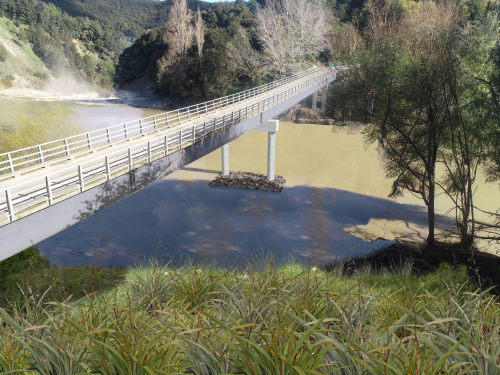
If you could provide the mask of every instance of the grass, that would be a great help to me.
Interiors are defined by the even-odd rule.
[[[94,266],[72,267],[61,267],[50,265],[48,259],[42,256],[37,248],[32,247],[1,262],[0,263],[0,307],[10,308],[14,305],[26,304],[26,299],[32,298],[36,299],[45,294],[44,300],[63,301],[72,296],[75,300],[84,297],[89,293],[103,292],[117,286],[124,278],[128,271],[117,268],[102,268]]]
[[[74,299],[55,301],[26,287],[21,301],[5,309],[0,309],[0,370],[5,373],[68,374],[96,373],[101,374],[298,374],[498,374],[500,370],[500,312],[497,297],[477,286],[465,265],[440,264],[431,272],[417,276],[411,262],[405,261],[385,267],[372,267],[369,263],[352,269],[346,277],[346,264],[340,262],[326,267],[291,261],[283,263],[271,256],[233,269],[218,268],[215,264],[201,264],[186,259],[179,264],[164,264],[154,260],[130,269],[122,274],[123,280],[108,288],[102,281],[96,288],[90,285],[90,274],[97,271],[88,272],[88,296],[78,301]],[[35,259],[33,269],[44,268],[43,259]]]

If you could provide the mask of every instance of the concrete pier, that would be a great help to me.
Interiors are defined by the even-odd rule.
[[[275,158],[276,136],[276,132],[268,132],[268,145],[267,174],[268,180],[272,181],[275,177]]]
[[[226,144],[221,147],[222,153],[222,176],[226,176],[229,175],[229,144]]]
[[[275,163],[276,141],[276,133],[279,128],[279,120],[269,120],[264,123],[260,125],[253,130],[260,131],[264,131],[268,132],[268,146],[267,169],[267,176],[270,181],[274,180],[275,176]]]
[[[328,86],[327,85],[325,86],[319,90],[313,93],[312,106],[312,110],[323,115],[325,115],[326,111],[327,95],[327,90]]]

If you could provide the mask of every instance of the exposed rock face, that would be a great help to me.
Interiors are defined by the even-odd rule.
[[[229,176],[223,176],[219,175],[208,185],[232,187],[274,192],[281,192],[286,181],[282,176],[276,175],[273,181],[268,180],[267,177],[261,174],[257,174],[244,172],[230,172]]]

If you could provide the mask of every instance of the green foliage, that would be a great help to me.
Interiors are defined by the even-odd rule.
[[[113,288],[122,278],[126,271],[115,268],[101,268],[93,266],[73,267],[59,267],[50,265],[48,259],[41,255],[38,248],[32,247],[5,260],[0,263],[0,306],[7,308],[12,304],[21,304],[32,303],[28,300],[30,296],[36,299],[43,295],[53,301],[63,301],[72,296],[76,299],[83,298],[86,294]]]
[[[5,62],[8,56],[8,52],[6,48],[2,45],[0,43],[0,62]]]
[[[80,124],[75,121],[72,110],[66,105],[54,102],[55,103],[47,103],[44,109],[37,114],[36,120],[31,116],[20,113],[14,115],[12,119],[0,121],[0,153],[8,152],[14,150],[68,136],[78,134],[83,132]]]
[[[255,23],[255,18],[251,10],[253,5],[240,0],[235,2],[225,2],[213,4],[202,13],[203,20],[205,25],[205,40],[201,70],[196,46],[194,45],[189,49],[187,59],[186,78],[182,79],[176,73],[176,62],[169,55],[169,45],[168,34],[164,27],[153,29],[135,41],[133,45],[126,49],[120,57],[116,72],[115,80],[119,85],[148,73],[155,83],[156,90],[161,94],[180,99],[198,100],[223,96],[263,82],[257,79],[238,76],[230,66],[226,50],[227,43],[235,36],[239,28],[243,27],[251,31]],[[257,49],[259,44],[255,43]]]
[[[40,0],[0,0],[0,15],[14,21],[19,28],[19,38],[30,43],[34,51],[42,60],[57,75],[72,71],[82,80],[103,85],[110,82],[118,56],[127,45],[126,37],[116,30],[115,26],[109,22],[102,22],[85,18],[75,18],[62,11],[53,4],[47,4]]]
[[[78,17],[87,18],[98,21],[102,24],[109,23],[113,24],[117,32],[123,33],[130,42],[142,36],[147,30],[163,26],[166,22],[168,18],[168,11],[171,5],[172,1],[138,0],[87,0],[83,2],[70,0],[42,0],[47,3],[52,3],[73,17]],[[198,6],[203,10],[209,8],[210,4],[202,1],[192,0],[188,0],[188,7],[195,12]]]
[[[0,367],[3,371],[30,368],[37,373],[56,375],[93,372],[111,374],[159,374],[182,373],[205,374],[356,374],[473,374],[496,374],[499,366],[500,311],[497,299],[474,287],[467,279],[467,270],[443,265],[433,274],[417,277],[408,274],[406,268],[390,270],[391,276],[384,271],[359,270],[351,277],[342,277],[342,265],[328,273],[310,265],[290,264],[281,266],[271,259],[258,269],[251,263],[244,272],[190,264],[176,268],[155,263],[130,272],[126,283],[115,289],[82,301],[44,304],[45,298],[33,298],[34,304],[26,311],[19,307],[8,311],[0,309],[2,324],[0,328]]]

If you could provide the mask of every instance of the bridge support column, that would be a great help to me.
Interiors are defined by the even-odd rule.
[[[321,89],[313,93],[312,106],[312,110],[323,115],[324,116],[326,112],[327,94],[327,90],[328,86],[326,85]]]
[[[267,122],[263,123],[253,130],[260,131],[264,131],[268,132],[268,147],[267,170],[267,176],[268,180],[274,180],[275,176],[275,159],[276,137],[276,133],[279,128],[279,120],[268,120]]]
[[[222,176],[226,176],[229,175],[229,144],[226,144],[221,147],[222,153]]]
[[[275,154],[276,136],[276,132],[268,132],[268,148],[267,169],[267,176],[268,180],[274,180],[275,176]]]

